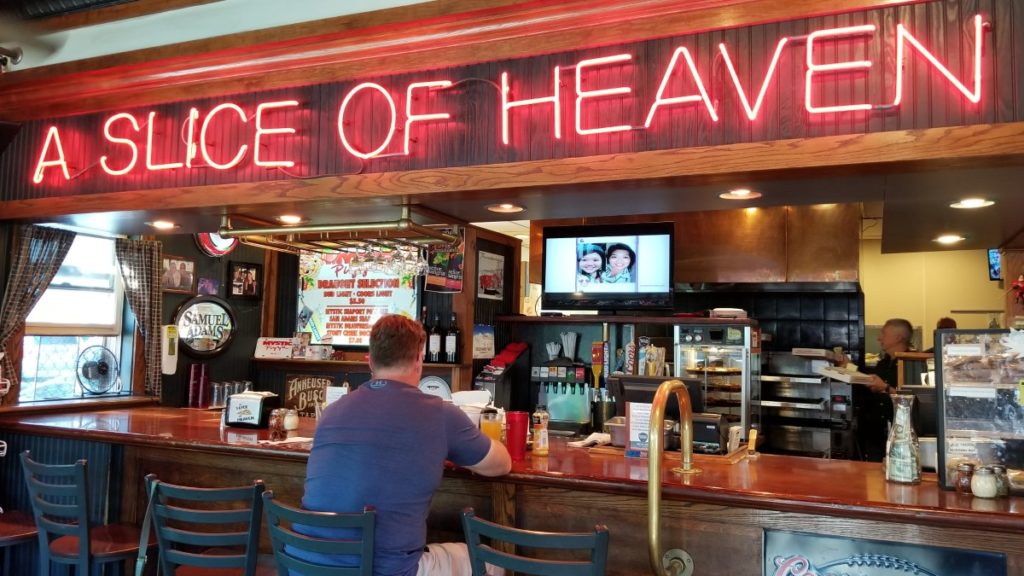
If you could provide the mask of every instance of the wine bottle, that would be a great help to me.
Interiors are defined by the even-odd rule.
[[[427,336],[424,340],[422,353],[422,357],[424,362],[428,361],[428,343],[430,331],[428,324],[427,311],[427,307],[425,304],[422,308],[420,320],[425,333]]]
[[[441,361],[442,345],[442,338],[439,317],[435,312],[428,336],[428,361],[436,363]]]
[[[459,331],[456,318],[456,314],[452,312],[448,329],[445,338],[445,354],[446,362],[454,364],[459,362]]]

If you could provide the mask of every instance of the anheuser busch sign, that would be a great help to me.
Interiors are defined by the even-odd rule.
[[[911,58],[922,64],[933,82],[945,84],[953,94],[974,105],[982,101],[984,41],[989,25],[980,13],[964,23],[962,43],[970,54],[938,55],[929,47],[930,41],[901,22],[885,35],[895,56],[895,69],[886,71],[885,93],[843,94],[844,102],[822,102],[816,87],[852,75],[865,73],[878,64],[870,59],[836,58],[836,54],[865,52],[858,49],[882,35],[875,24],[818,29],[804,36],[779,37],[771,54],[758,54],[754,62],[743,62],[726,43],[717,44],[717,55],[727,73],[721,83],[732,96],[717,106],[708,93],[710,72],[699,69],[693,49],[686,45],[676,46],[667,62],[645,62],[629,51],[556,65],[537,78],[503,71],[488,80],[496,84],[495,135],[503,148],[530,141],[530,126],[523,117],[526,109],[535,123],[540,110],[554,140],[571,128],[579,138],[600,138],[602,134],[650,129],[666,119],[666,111],[686,109],[712,123],[729,113],[754,123],[771,97],[780,62],[788,58],[803,68],[803,83],[778,87],[782,90],[801,91],[806,115],[868,114],[900,107],[913,83],[905,77],[904,66]],[[207,107],[191,106],[182,118],[163,118],[157,110],[109,113],[98,133],[80,135],[90,146],[66,147],[68,129],[58,120],[46,128],[35,149],[34,162],[28,174],[34,184],[58,187],[72,179],[73,167],[97,167],[112,178],[130,177],[139,182],[163,171],[230,170],[249,165],[270,168],[291,168],[304,159],[290,156],[286,140],[300,138],[310,127],[286,120],[311,117],[287,113],[300,111],[304,105],[295,99],[271,99],[240,105],[229,101]],[[439,104],[436,94],[467,79],[439,77],[434,71],[421,78],[396,87],[384,81],[359,83],[346,90],[332,106],[332,131],[340,153],[363,159],[414,154],[413,141],[444,136],[430,129],[440,123],[465,121]],[[646,68],[645,78],[657,81],[646,87],[618,81],[608,83],[606,73],[622,67]],[[372,107],[374,116],[382,115],[388,128],[370,135],[355,104]],[[622,112],[594,114],[594,108],[612,99],[630,100],[636,118]],[[547,86],[545,96],[517,99],[517,86]],[[237,135],[230,146],[211,141],[211,135],[226,131]],[[153,128],[168,124],[181,127],[180,133]],[[853,49],[838,53],[837,42]],[[97,157],[81,157],[87,150]]]

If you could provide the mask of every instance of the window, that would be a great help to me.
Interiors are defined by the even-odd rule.
[[[91,346],[102,346],[111,351],[116,359],[121,358],[123,318],[125,302],[112,239],[78,234],[62,265],[44,294],[27,318],[24,341],[19,402],[81,398],[91,396],[80,384],[76,370],[79,354]],[[105,395],[130,392],[130,386],[114,386]]]

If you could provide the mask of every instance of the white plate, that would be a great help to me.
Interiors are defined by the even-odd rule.
[[[445,380],[438,376],[427,376],[422,378],[419,384],[419,388],[423,393],[440,397],[445,400],[452,400],[452,394],[449,386]]]

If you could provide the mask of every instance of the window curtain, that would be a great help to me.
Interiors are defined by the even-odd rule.
[[[6,348],[14,335],[20,331],[27,317],[58,271],[76,236],[74,232],[58,229],[34,226],[19,226],[12,252],[12,264],[0,312],[0,352],[4,353],[0,363],[4,378],[10,380],[12,391],[18,388],[19,375]]]
[[[145,367],[145,381],[144,388],[147,395],[161,396],[161,362],[160,337],[162,306],[162,298],[160,280],[162,253],[162,245],[159,241],[116,238],[115,249],[129,305],[136,318],[143,339]]]

